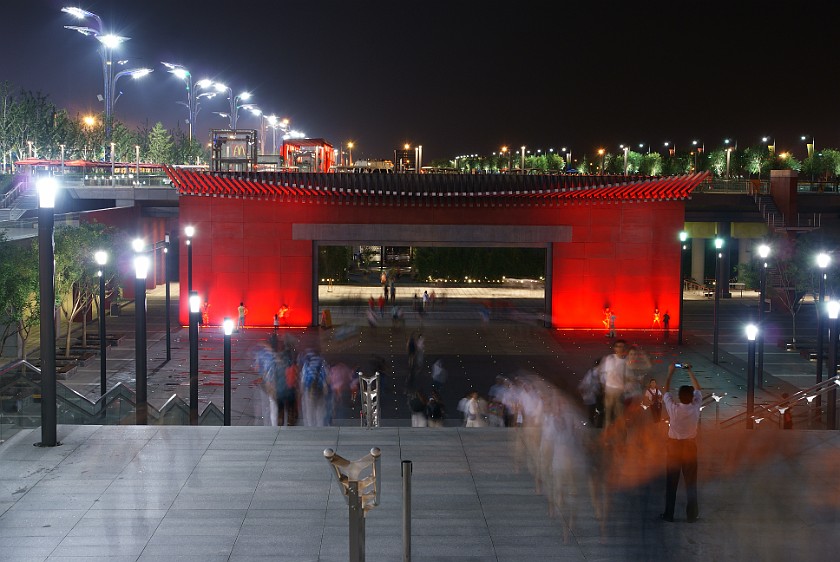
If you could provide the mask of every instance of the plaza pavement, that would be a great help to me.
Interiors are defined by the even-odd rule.
[[[321,451],[329,446],[348,459],[360,458],[374,446],[382,448],[382,501],[367,517],[367,560],[401,560],[400,461],[413,461],[413,560],[820,560],[832,558],[840,542],[836,534],[840,490],[835,475],[840,444],[835,432],[806,429],[799,416],[795,431],[782,431],[773,423],[760,423],[755,430],[716,428],[715,415],[705,410],[699,439],[701,520],[694,524],[658,520],[664,501],[662,431],[616,443],[606,463],[591,465],[581,450],[574,450],[564,483],[566,503],[552,518],[544,489],[539,494],[527,458],[516,445],[523,430],[460,427],[456,416],[442,429],[409,428],[401,385],[407,333],[422,330],[427,340],[427,364],[442,356],[450,369],[449,407],[470,387],[485,393],[496,374],[537,373],[573,396],[574,385],[591,362],[609,349],[602,332],[547,330],[538,326],[539,305],[511,297],[510,307],[495,308],[488,324],[478,315],[478,296],[449,297],[441,310],[431,312],[423,321],[409,313],[406,328],[369,327],[364,319],[364,305],[343,308],[335,301],[335,329],[289,329],[306,344],[318,345],[331,362],[364,363],[373,353],[385,357],[393,369],[383,391],[383,428],[359,429],[351,413],[341,425],[328,428],[246,427],[263,423],[248,350],[269,334],[265,329],[247,330],[234,340],[234,427],[130,426],[59,426],[60,447],[38,449],[39,429],[23,430],[0,446],[0,554],[7,560],[213,560],[347,560],[347,509]],[[710,302],[700,298],[686,302],[685,346],[677,348],[658,331],[618,332],[647,351],[654,360],[653,376],[661,377],[668,362],[678,359],[692,362],[705,391],[722,394],[720,419],[743,411],[745,343],[739,333],[752,305],[749,298],[726,299],[721,308],[721,362],[713,366],[710,359]],[[153,404],[174,392],[185,395],[186,330],[173,330],[173,360],[165,364],[159,289],[149,298],[149,399]],[[765,390],[757,392],[757,402],[772,403],[783,392],[809,385],[815,364],[767,341]],[[109,318],[109,331],[124,328],[125,339],[109,351],[109,385],[119,380],[132,386],[133,317],[127,307],[119,318]],[[205,330],[201,343],[202,401],[220,403],[221,343],[216,331]],[[98,362],[92,361],[66,381],[94,398],[98,393]],[[577,428],[581,444],[600,437],[600,430]],[[799,342],[809,341],[807,311],[798,325]],[[784,316],[774,317],[781,340],[785,337]],[[676,513],[684,512],[684,494],[681,488]]]

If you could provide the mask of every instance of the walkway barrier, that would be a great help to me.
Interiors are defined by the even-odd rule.
[[[365,377],[360,374],[359,378],[361,399],[361,425],[369,429],[380,426],[380,409],[379,405],[380,391],[380,374],[377,370],[373,376],[369,377]]]
[[[373,447],[369,454],[355,461],[349,461],[337,454],[330,448],[324,449],[324,455],[330,464],[347,502],[349,510],[349,562],[365,562],[365,516],[368,511],[378,506],[380,499],[380,458],[381,452],[379,448]]]

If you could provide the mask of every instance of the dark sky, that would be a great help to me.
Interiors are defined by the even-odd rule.
[[[406,142],[423,145],[424,161],[470,153],[488,154],[504,145],[542,150],[570,146],[576,158],[604,146],[617,152],[619,143],[648,144],[655,150],[670,140],[680,149],[696,138],[711,149],[730,136],[744,146],[759,143],[761,135],[775,136],[780,151],[805,152],[799,136],[814,136],[818,147],[840,147],[840,103],[838,59],[838,9],[828,2],[774,4],[770,2],[623,2],[618,6],[592,1],[505,2],[503,9],[487,1],[285,1],[85,0],[75,5],[98,14],[113,32],[130,37],[117,56],[155,67],[155,72],[141,81],[122,78],[115,116],[133,126],[160,121],[168,128],[185,125],[186,109],[174,103],[183,97],[183,83],[160,67],[160,60],[185,64],[196,78],[210,77],[254,94],[254,102],[267,112],[290,118],[294,127],[337,144],[355,141],[354,157],[393,157],[393,148]],[[0,78],[24,89],[40,91],[73,114],[103,110],[95,95],[103,90],[97,41],[61,27],[75,21],[59,10],[68,0],[4,1]],[[225,111],[226,101],[218,97],[205,103],[197,121],[197,138],[204,140],[210,127],[224,128],[226,121],[211,111]],[[240,126],[257,127],[257,118],[240,117]]]

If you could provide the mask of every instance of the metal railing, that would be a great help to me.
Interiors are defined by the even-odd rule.
[[[0,442],[22,429],[30,429],[41,426],[41,407],[40,368],[25,360],[18,360],[0,367]],[[56,390],[57,408],[57,419],[59,424],[89,425],[113,425],[134,424],[136,420],[136,395],[134,390],[120,382],[94,402],[58,381]],[[189,425],[189,404],[174,394],[159,408],[148,404],[148,425]],[[223,426],[223,412],[214,404],[210,402],[199,415],[199,425]]]
[[[826,394],[833,389],[837,389],[840,384],[840,375],[826,379],[809,388],[800,390],[785,398],[769,404],[755,404],[752,419],[757,425],[766,420],[776,422],[781,428],[786,410],[797,405],[807,405],[807,416],[808,428],[812,428],[815,421],[815,398]],[[745,424],[749,413],[745,411],[722,421],[719,425],[723,428],[731,427],[740,423]]]

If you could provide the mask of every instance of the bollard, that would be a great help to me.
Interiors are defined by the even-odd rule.
[[[402,522],[403,524],[403,562],[411,562],[411,476],[413,469],[412,461],[408,460],[403,460],[401,466],[403,489],[402,488],[403,504]]]
[[[363,507],[361,498],[359,494],[359,481],[349,480],[348,485],[349,534],[349,558],[350,562],[365,562],[365,520]]]

